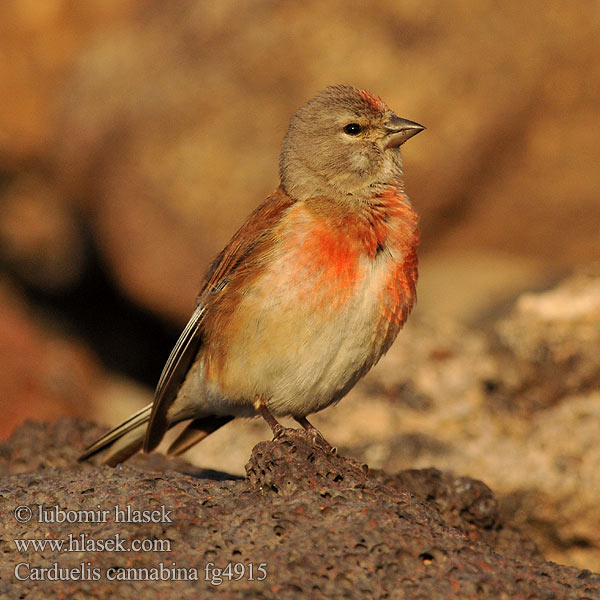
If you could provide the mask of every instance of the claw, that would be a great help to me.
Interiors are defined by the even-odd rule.
[[[312,441],[313,445],[317,445],[317,441],[326,450],[333,454],[337,454],[337,449],[331,446],[323,436],[319,430],[315,427],[304,417],[294,417],[297,422],[308,432],[312,435]]]
[[[272,427],[273,435],[273,441],[276,441],[280,439],[284,433],[285,429],[282,425],[278,424]]]

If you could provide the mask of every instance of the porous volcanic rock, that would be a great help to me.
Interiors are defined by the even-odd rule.
[[[248,463],[246,479],[230,479],[205,472],[197,472],[180,461],[169,462],[159,457],[138,457],[130,464],[114,469],[75,462],[76,455],[99,430],[96,426],[65,418],[52,426],[28,422],[0,447],[0,495],[4,509],[0,596],[8,598],[86,598],[127,597],[195,598],[213,593],[232,598],[354,597],[359,598],[600,598],[600,575],[539,560],[531,546],[513,536],[514,546],[498,544],[490,532],[503,530],[490,490],[479,482],[429,470],[401,473],[392,477],[377,472],[369,478],[366,467],[330,451],[303,432],[286,430],[278,440],[257,444]],[[115,540],[118,534],[126,547],[133,540],[169,540],[169,551],[125,552],[95,551],[62,553],[54,549],[17,553],[13,539],[63,540],[71,534],[75,540]],[[21,578],[35,572],[33,567],[57,567],[85,575],[84,580],[40,581],[15,579],[14,571],[17,564]],[[106,517],[92,522],[43,522],[39,517],[41,504],[46,515],[62,511],[105,510]],[[158,522],[117,522],[116,508],[156,512]],[[217,576],[214,567],[225,568],[227,564],[244,564],[245,574],[237,581]],[[148,579],[161,562],[164,573],[178,573],[179,581]],[[32,508],[32,520],[19,524],[13,512],[18,505]],[[141,580],[111,581],[107,578],[138,574]],[[252,562],[254,581],[249,581],[248,570]]]

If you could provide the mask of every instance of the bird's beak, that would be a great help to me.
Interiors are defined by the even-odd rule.
[[[392,115],[385,123],[385,128],[387,132],[385,138],[385,148],[397,148],[403,144],[412,137],[425,129],[425,127],[415,122]]]

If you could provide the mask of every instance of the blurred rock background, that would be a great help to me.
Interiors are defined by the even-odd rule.
[[[291,114],[313,94],[329,83],[350,83],[380,94],[400,115],[427,125],[428,130],[404,148],[407,189],[420,213],[423,234],[418,308],[389,354],[343,402],[315,417],[315,423],[342,451],[384,469],[433,466],[484,480],[503,501],[504,511],[535,539],[547,558],[600,571],[600,285],[600,52],[600,9],[597,2],[454,0],[273,2],[264,0],[206,2],[142,0],[7,0],[0,4],[0,395],[2,438],[26,418],[51,419],[70,413],[113,425],[151,397],[152,389],[174,341],[191,312],[205,266],[255,206],[276,186],[279,146]],[[242,473],[252,445],[269,434],[260,421],[232,423],[190,453],[199,465]]]

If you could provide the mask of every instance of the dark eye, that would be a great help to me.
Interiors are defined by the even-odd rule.
[[[348,123],[344,128],[344,132],[349,135],[355,136],[361,133],[362,129],[361,125],[357,123]]]

